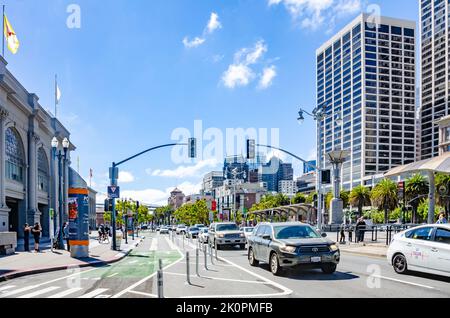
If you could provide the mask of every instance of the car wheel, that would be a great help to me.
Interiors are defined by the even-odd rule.
[[[337,269],[337,265],[335,264],[325,264],[327,265],[323,265],[322,268],[321,267],[323,273],[327,274],[331,274],[335,273]]]
[[[272,253],[270,259],[270,269],[273,275],[277,276],[281,274],[282,270],[279,263],[278,257],[276,253]]]
[[[248,259],[251,266],[255,267],[259,265],[259,261],[255,259],[254,252],[252,248],[249,248]]]
[[[245,250],[246,249],[246,245],[245,244],[241,244],[240,247],[241,250]]]
[[[392,262],[395,272],[399,274],[404,274],[408,271],[407,268],[407,261],[405,256],[401,254],[397,254],[393,259],[393,262]]]

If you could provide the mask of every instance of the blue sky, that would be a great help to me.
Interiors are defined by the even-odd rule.
[[[181,127],[194,133],[194,121],[200,120],[205,131],[210,127],[225,135],[227,128],[279,129],[279,145],[307,159],[313,159],[315,140],[314,121],[307,121],[302,127],[295,121],[299,106],[312,110],[315,102],[315,50],[337,31],[370,5],[380,5],[382,15],[418,20],[418,2],[411,0],[384,1],[344,0],[49,0],[6,0],[7,15],[22,44],[16,56],[6,52],[9,69],[28,90],[39,95],[42,107],[54,110],[54,75],[58,74],[62,94],[59,119],[70,129],[77,150],[72,156],[72,164],[77,170],[77,158],[80,157],[80,174],[88,179],[90,167],[94,170],[93,187],[102,193],[106,191],[108,166],[114,161],[119,161],[146,148],[169,142],[175,130]],[[178,186],[188,194],[197,191],[204,173],[221,167],[220,159],[206,157],[193,162],[180,163],[173,160],[172,150],[168,149],[148,154],[123,166],[120,182],[123,194],[150,203],[164,203],[171,189]],[[66,12],[70,3],[80,7],[81,28],[69,28],[66,21],[73,12]],[[301,164],[295,162],[295,175],[300,175]],[[231,141],[223,140],[225,145]]]

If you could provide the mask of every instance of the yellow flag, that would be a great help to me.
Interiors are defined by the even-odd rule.
[[[19,41],[13,28],[5,15],[4,18],[4,35],[6,39],[8,48],[11,52],[11,53],[16,54],[19,48]]]

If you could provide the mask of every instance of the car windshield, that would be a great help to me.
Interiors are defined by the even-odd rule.
[[[253,232],[254,228],[245,228],[245,230],[244,228],[245,232]]]
[[[207,228],[203,228],[202,227],[201,232],[206,233],[208,233],[208,229]]]
[[[238,231],[239,229],[237,225],[235,224],[222,224],[217,226],[217,231]]]
[[[192,227],[188,230],[193,231],[198,231],[200,230],[196,227]]]
[[[316,238],[320,238],[321,236],[310,227],[308,226],[276,226],[278,227],[274,227],[275,237],[277,239],[301,239]]]

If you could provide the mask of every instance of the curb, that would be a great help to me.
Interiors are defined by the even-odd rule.
[[[96,261],[88,263],[63,265],[54,267],[43,268],[30,270],[18,271],[14,271],[8,274],[0,275],[0,282],[4,282],[13,279],[26,276],[57,271],[65,270],[73,267],[77,267],[81,268],[95,266],[105,265],[115,263],[119,261],[128,256],[131,251],[141,243],[143,239],[141,238],[137,243],[133,244],[131,248],[124,252],[120,252],[119,254],[123,254],[119,257],[114,257],[108,260]]]
[[[353,251],[340,249],[341,254],[342,253],[345,253],[357,255],[362,256],[367,256],[372,257],[381,258],[385,259],[387,256],[387,254],[372,253],[364,252]]]

